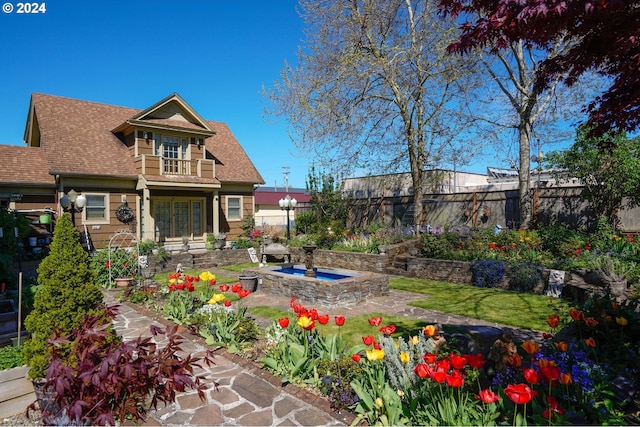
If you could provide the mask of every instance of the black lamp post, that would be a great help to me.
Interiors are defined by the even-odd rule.
[[[72,189],[60,199],[60,204],[62,207],[64,212],[70,212],[73,225],[76,226],[75,221],[75,213],[79,213],[83,211],[83,210],[86,205],[86,197],[83,195],[78,193]]]
[[[294,210],[297,204],[297,200],[288,195],[283,199],[279,199],[279,205],[282,210],[286,210],[287,216],[286,218],[287,242],[290,238],[290,224],[289,211]]]

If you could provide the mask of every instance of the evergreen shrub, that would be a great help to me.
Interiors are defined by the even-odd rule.
[[[40,286],[34,298],[34,310],[25,318],[25,326],[32,336],[25,344],[23,352],[24,361],[30,367],[29,378],[44,378],[51,359],[52,349],[48,341],[55,329],[64,334],[70,334],[74,328],[78,326],[86,314],[98,314],[101,310],[103,296],[96,282],[96,274],[90,263],[89,256],[80,243],[80,235],[72,223],[69,214],[65,213],[59,219],[55,227],[50,253],[41,263],[38,269],[38,282]]]

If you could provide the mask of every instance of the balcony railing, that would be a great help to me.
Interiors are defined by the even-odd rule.
[[[197,165],[195,160],[185,160],[166,158],[162,158],[162,175],[173,175],[190,176],[195,175]]]
[[[213,159],[199,159],[185,160],[161,157],[146,154],[136,157],[136,166],[140,174],[149,175],[163,175],[186,176],[211,178],[215,177],[215,164]]]

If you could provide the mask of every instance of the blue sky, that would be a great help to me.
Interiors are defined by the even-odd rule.
[[[227,123],[262,175],[268,186],[284,185],[283,167],[289,167],[288,183],[293,187],[304,187],[311,160],[299,155],[287,134],[285,123],[267,123],[263,117],[264,101],[260,92],[263,85],[270,87],[279,76],[285,60],[294,63],[302,35],[302,21],[296,14],[296,0],[134,0],[47,0],[45,14],[16,14],[18,1],[9,0],[15,10],[11,13],[0,13],[0,144],[24,145],[23,136],[31,93],[36,92],[142,109],[177,91],[203,118]]]

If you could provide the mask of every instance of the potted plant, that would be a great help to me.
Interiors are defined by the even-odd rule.
[[[206,236],[205,243],[205,248],[210,250],[215,248],[215,241],[216,239],[214,234],[209,234]]]

